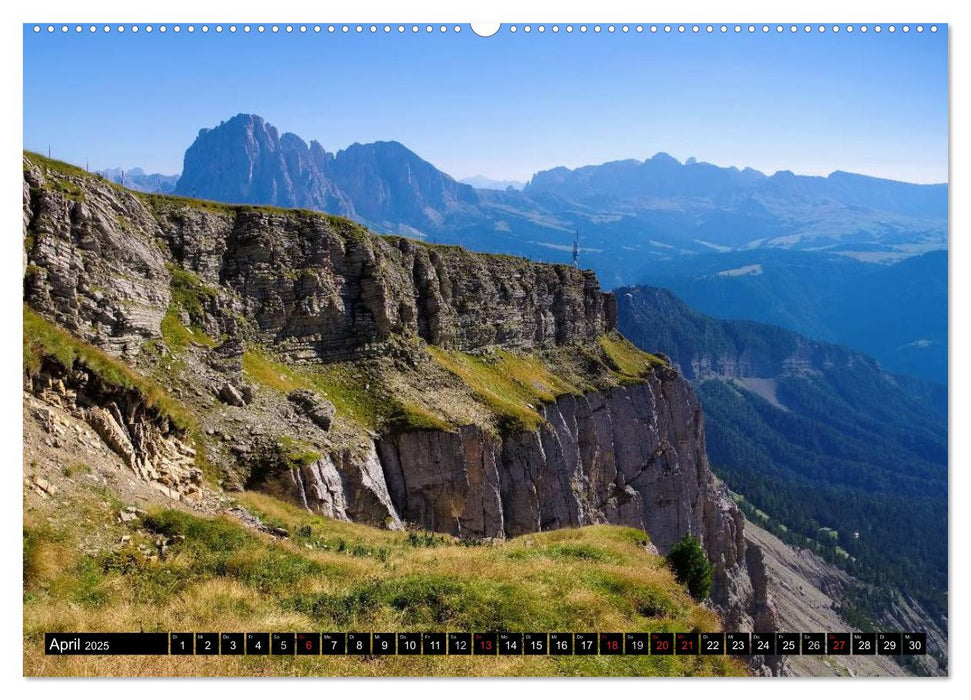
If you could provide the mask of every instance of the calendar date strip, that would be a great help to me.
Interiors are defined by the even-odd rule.
[[[492,656],[519,655],[531,656],[624,655],[922,655],[927,653],[926,632],[853,632],[756,633],[589,632],[478,633],[462,632],[194,632],[84,633],[57,632],[45,634],[45,654],[56,656],[81,655],[306,656]]]

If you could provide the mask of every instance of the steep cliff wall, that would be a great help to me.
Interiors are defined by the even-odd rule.
[[[27,159],[24,172],[25,217],[30,229],[24,300],[86,339],[108,339],[120,351],[128,342],[156,336],[171,299],[172,264],[196,275],[205,289],[204,329],[213,337],[241,335],[275,345],[295,359],[331,360],[376,352],[393,336],[417,336],[432,344],[467,350],[493,345],[520,348],[544,347],[591,339],[612,328],[611,303],[601,291],[593,273],[564,266],[542,265],[511,257],[473,254],[456,247],[429,246],[407,239],[377,237],[348,221],[309,212],[231,207],[128,192],[101,179],[63,171],[49,172]]]
[[[742,515],[708,467],[700,407],[688,383],[661,359],[640,352],[613,332],[617,309],[590,272],[373,235],[350,222],[310,212],[234,207],[129,192],[85,173],[30,155],[24,159],[25,303],[65,329],[159,379],[196,415],[208,458],[222,470],[226,488],[259,488],[327,516],[396,529],[407,523],[472,538],[494,538],[602,522],[643,528],[662,554],[686,533],[699,536],[714,566],[712,601],[732,629],[773,628],[773,611],[759,576],[761,558],[744,544]]]
[[[379,452],[396,509],[408,520],[436,530],[475,537],[517,536],[528,532],[606,522],[648,529],[656,546],[665,551],[688,531],[711,540],[705,524],[712,514],[705,512],[706,501],[718,499],[703,454],[703,435],[699,408],[687,385],[676,375],[657,372],[642,384],[560,398],[540,410],[545,420],[535,431],[493,435],[471,426],[455,432],[421,431],[391,435],[379,441]]]

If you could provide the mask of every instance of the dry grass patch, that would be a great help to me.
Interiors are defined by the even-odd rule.
[[[716,616],[695,604],[676,582],[662,560],[646,551],[643,531],[602,525],[529,535],[503,543],[474,544],[439,535],[387,531],[316,516],[262,494],[244,493],[239,498],[249,509],[288,528],[292,537],[282,540],[250,531],[230,518],[202,518],[178,511],[155,510],[135,524],[110,524],[115,533],[128,532],[132,538],[164,536],[172,542],[163,561],[119,555],[119,550],[77,555],[39,568],[25,580],[25,661],[27,674],[324,675],[575,675],[738,674],[741,667],[727,659],[594,658],[448,659],[218,659],[168,660],[45,658],[41,649],[43,631],[74,630],[284,631],[331,630],[409,631],[540,630],[632,631],[718,629]],[[54,529],[32,529],[30,552],[56,551],[63,534]]]
[[[243,370],[252,381],[271,390],[286,393],[299,388],[311,390],[333,403],[339,417],[370,431],[385,430],[396,432],[424,429],[450,430],[450,424],[433,411],[414,402],[401,399],[388,390],[380,374],[360,363],[343,362],[295,367],[284,364],[261,350],[249,349],[243,355]]]
[[[429,345],[428,352],[439,365],[462,380],[479,400],[483,402],[499,419],[500,427],[510,430],[535,430],[544,420],[536,409],[543,403],[553,402],[560,395],[575,392],[575,388],[555,376],[535,357],[517,355],[506,351],[498,351],[489,355],[477,356]]]

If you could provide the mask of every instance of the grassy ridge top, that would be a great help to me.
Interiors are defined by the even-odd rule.
[[[250,531],[228,518],[204,519],[175,510],[154,510],[134,523],[122,524],[95,506],[86,511],[81,528],[27,518],[24,531],[25,664],[28,674],[256,675],[743,675],[741,666],[726,657],[683,657],[313,658],[221,657],[200,659],[44,657],[42,647],[43,632],[63,630],[378,631],[673,631],[720,629],[716,616],[695,604],[658,557],[648,553],[643,531],[613,526],[597,526],[529,535],[499,544],[464,544],[440,534],[391,532],[317,517],[258,493],[244,493],[239,500],[269,524],[287,528],[294,536],[284,541]],[[87,526],[118,542],[127,534],[126,544],[98,554],[82,554],[77,547]],[[171,541],[164,559],[148,558],[137,548],[160,537]]]
[[[496,415],[501,426],[510,429],[534,430],[544,421],[538,409],[564,395],[578,395],[588,391],[641,382],[656,367],[664,365],[663,361],[638,349],[617,333],[608,333],[598,338],[596,343],[588,346],[535,354],[498,350],[487,355],[475,355],[429,346],[428,352],[437,364],[458,378],[469,388],[473,395]]]

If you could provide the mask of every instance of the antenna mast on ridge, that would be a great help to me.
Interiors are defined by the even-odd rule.
[[[574,244],[573,243],[572,263],[574,268],[579,269],[579,230],[576,228]]]

